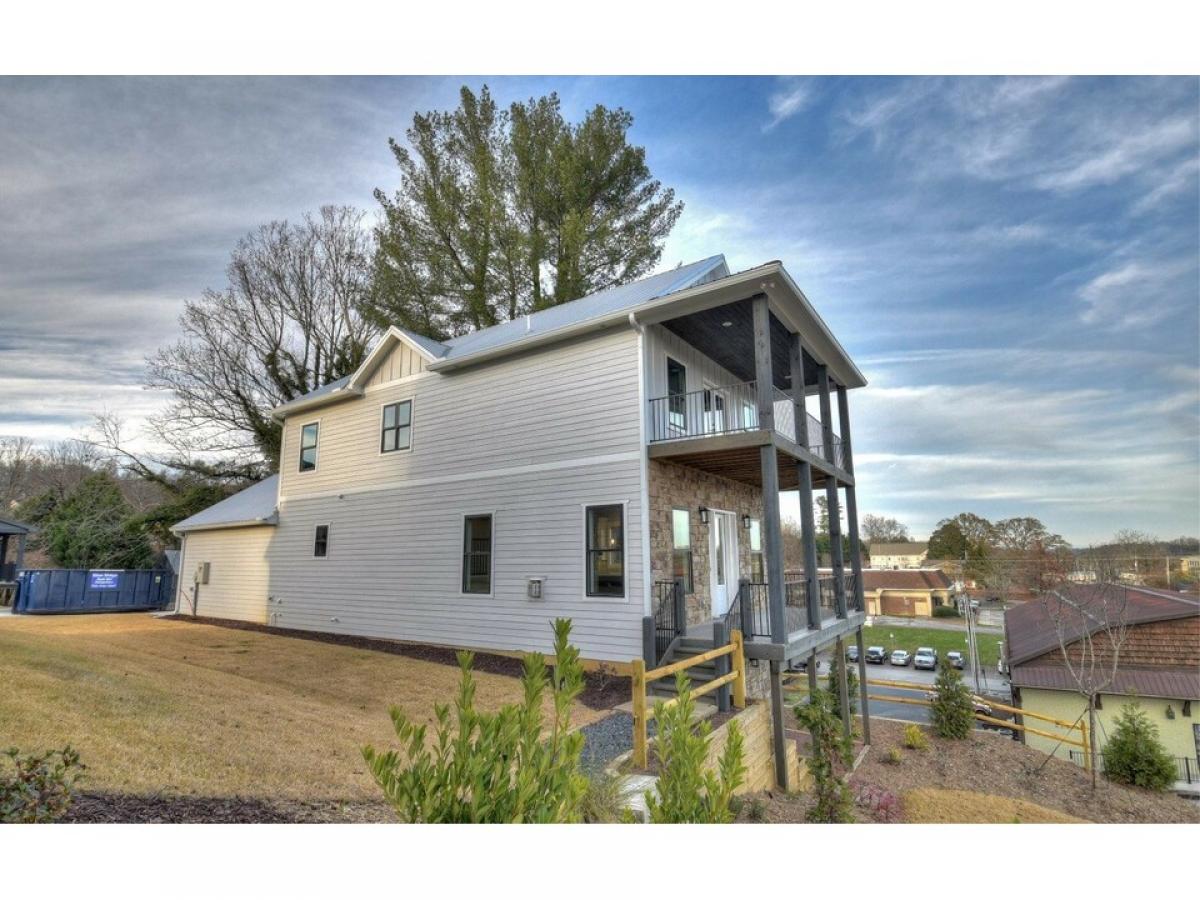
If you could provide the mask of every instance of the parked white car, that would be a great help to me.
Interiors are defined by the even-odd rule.
[[[935,649],[927,647],[918,647],[913,659],[913,664],[915,669],[928,670],[936,670],[938,665],[938,654]]]
[[[890,663],[894,666],[908,666],[911,656],[907,650],[901,649],[895,649],[890,656]]]

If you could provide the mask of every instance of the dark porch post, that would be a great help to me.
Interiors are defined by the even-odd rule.
[[[784,602],[784,581],[783,549],[780,514],[777,451],[773,442],[760,446],[760,459],[764,517],[766,572],[772,640],[780,644],[787,641]],[[774,428],[774,398],[773,375],[770,340],[770,314],[766,294],[759,294],[752,299],[757,406],[759,426],[773,436]]]
[[[804,557],[805,589],[808,625],[810,629],[820,628],[819,604],[818,568],[813,507],[812,471],[810,462],[804,460],[796,462]],[[793,334],[790,347],[791,384],[798,446],[807,450],[809,446],[808,424],[803,363],[803,344],[800,334]]]
[[[870,729],[870,718],[868,704],[868,694],[867,673],[865,659],[865,642],[862,627],[856,630],[855,637],[858,654],[860,705],[862,720],[863,739],[865,744],[871,744]]]
[[[838,661],[837,665],[838,681],[836,688],[838,692],[843,731],[846,738],[850,739],[852,732],[852,718],[850,709],[848,679],[849,664],[846,659],[846,652],[845,643],[843,637],[838,637],[835,644],[835,652]]]
[[[844,581],[844,565],[840,526],[840,510],[837,479],[826,474],[825,485],[829,526],[830,550],[835,597],[836,613],[839,618],[846,618],[847,606]],[[820,365],[817,370],[821,412],[824,459],[834,466],[832,419],[828,373],[825,365]]]
[[[861,549],[855,485],[851,484],[845,487],[849,540],[850,559],[854,581],[853,609],[864,610],[864,587],[863,583]],[[840,434],[842,443],[843,467],[847,474],[854,476],[853,457],[851,439],[850,421],[846,388],[838,384],[837,391],[839,407]]]
[[[755,375],[759,426],[771,436],[771,442],[760,446],[760,460],[764,515],[765,561],[772,639],[776,643],[785,643],[787,639],[784,603],[784,586],[783,547],[780,516],[777,452],[774,442],[774,385],[770,338],[770,314],[767,295],[759,294],[752,298]],[[772,659],[769,663],[773,743],[777,784],[788,789],[781,662]]]

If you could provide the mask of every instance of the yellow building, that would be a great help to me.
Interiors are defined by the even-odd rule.
[[[1077,672],[1087,636],[1101,660],[1100,672],[1110,644],[1102,623],[1124,620],[1127,629],[1118,656],[1119,665],[1113,683],[1100,695],[1097,716],[1097,744],[1102,750],[1124,705],[1135,697],[1154,725],[1164,746],[1177,762],[1178,790],[1200,791],[1200,598],[1147,588],[1112,585],[1072,585],[1061,590],[1068,602],[1033,600],[1006,611],[1006,650],[1015,706],[1072,723],[1086,717],[1086,702],[1064,657],[1059,638],[1060,630]],[[1024,739],[1029,746],[1079,761],[1079,749],[1030,733]]]
[[[939,569],[864,569],[862,574],[865,606],[868,615],[883,615],[921,617],[931,616],[934,607],[954,604],[952,586],[948,577]]]

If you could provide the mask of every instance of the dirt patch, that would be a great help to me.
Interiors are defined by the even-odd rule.
[[[393,812],[387,804],[358,801],[322,801],[312,802],[234,797],[230,798],[187,796],[150,796],[100,793],[83,795],[77,798],[63,821],[67,823],[90,824],[202,824],[381,823],[396,822]]]
[[[244,631],[249,631],[385,653],[458,668],[457,650],[453,649],[384,639],[282,628],[235,620],[178,615],[160,617],[173,621],[201,624]],[[585,687],[577,701],[592,710],[608,710],[628,700],[631,694],[631,678],[606,671],[585,672]],[[473,662],[473,670],[520,679],[523,671],[523,664],[520,658],[476,651]]]
[[[904,820],[910,823],[955,823],[987,824],[1028,823],[1053,824],[1080,823],[1087,821],[1029,801],[967,791],[926,788],[907,792],[903,798]]]

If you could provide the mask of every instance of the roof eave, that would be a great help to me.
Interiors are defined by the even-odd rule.
[[[270,412],[271,417],[281,422],[287,417],[296,413],[344,400],[362,396],[364,391],[360,388],[353,388],[345,386],[316,397],[297,399],[273,408]]]
[[[274,526],[278,524],[278,515],[276,511],[268,516],[254,519],[197,525],[182,527],[182,523],[172,528],[172,533],[179,535],[195,532],[261,526]]]

